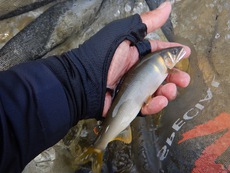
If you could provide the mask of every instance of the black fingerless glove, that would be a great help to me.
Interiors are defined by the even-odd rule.
[[[67,95],[72,116],[74,121],[87,118],[93,118],[100,119],[102,114],[105,96],[108,71],[113,56],[119,44],[126,39],[131,41],[134,45],[145,38],[147,31],[146,25],[142,23],[140,16],[137,14],[130,17],[112,22],[102,29],[92,37],[77,48],[65,53],[59,57],[52,57],[43,61],[43,63],[49,67],[62,83]]]

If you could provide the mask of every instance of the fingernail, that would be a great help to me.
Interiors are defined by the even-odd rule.
[[[169,4],[169,1],[165,1],[165,2],[161,4],[158,8],[159,9],[160,9],[164,8],[167,4],[168,2]]]

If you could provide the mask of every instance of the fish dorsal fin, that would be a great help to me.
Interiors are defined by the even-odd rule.
[[[130,125],[126,128],[126,129],[121,132],[114,140],[118,140],[123,142],[127,144],[131,143],[132,139],[132,133]]]

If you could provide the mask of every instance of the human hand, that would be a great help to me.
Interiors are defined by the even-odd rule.
[[[175,72],[169,74],[166,80],[167,84],[160,86],[158,90],[154,94],[152,98],[143,106],[141,110],[142,114],[152,114],[156,113],[160,111],[167,106],[168,102],[176,98],[177,91],[177,87],[185,87],[189,84],[190,80],[190,76],[186,73],[177,69],[174,69]],[[131,42],[128,40],[123,40],[117,48],[112,59],[111,65],[110,65],[107,78],[107,87],[114,90],[121,77],[139,60],[139,55],[138,51],[136,47],[131,45]],[[165,2],[157,9],[153,11],[148,12],[141,15],[142,22],[147,25],[147,32],[149,33],[161,27],[166,21],[171,11],[171,2]],[[185,56],[188,57],[191,51],[189,47],[176,43],[165,42],[153,40],[149,40],[151,45],[151,52],[153,52],[166,48],[177,46],[182,46],[185,48],[186,54]],[[103,117],[107,113],[112,101],[112,97],[110,92],[106,92],[103,113]]]

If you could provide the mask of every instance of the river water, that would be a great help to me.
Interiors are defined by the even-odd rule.
[[[229,56],[230,40],[230,0],[174,0],[173,9],[171,16],[171,20],[174,28],[174,40],[187,45],[191,47],[192,53],[189,59],[181,63],[178,67],[188,72],[191,76],[191,84],[185,89],[179,89],[177,98],[169,104],[167,108],[157,115],[150,116],[146,118],[139,117],[132,123],[133,137],[133,142],[127,145],[117,141],[113,142],[109,145],[105,155],[104,172],[153,172],[157,170],[157,172],[230,172],[230,125],[228,125],[230,118],[229,90],[230,82],[230,60]],[[30,162],[23,172],[26,173],[48,173],[75,172],[78,168],[74,167],[74,160],[81,151],[85,145],[89,145],[96,138],[92,130],[99,123],[94,120],[87,121],[80,121],[77,126],[70,130],[66,137],[52,147],[43,152]],[[144,0],[132,0],[117,1],[107,0],[103,4],[94,22],[79,33],[73,35],[62,44],[49,52],[44,57],[60,53],[69,49],[76,47],[98,31],[98,30],[111,21],[137,13],[148,11],[148,7]],[[12,18],[6,20],[0,21],[0,44],[2,46],[11,38],[29,23],[42,13],[53,4],[49,5],[25,14]],[[150,34],[148,38],[155,39],[166,40],[160,29]],[[78,172],[89,172],[88,165]]]

